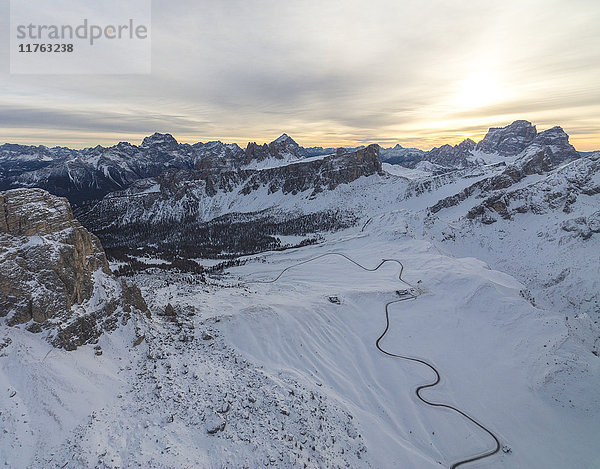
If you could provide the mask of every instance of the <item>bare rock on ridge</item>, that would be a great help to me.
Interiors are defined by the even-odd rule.
[[[149,312],[137,286],[127,286],[112,276],[104,251],[98,238],[89,232],[74,218],[69,204],[66,199],[54,196],[41,189],[17,189],[0,193],[0,318],[5,318],[8,326],[26,324],[28,329],[35,332],[47,330],[49,339],[54,345],[72,350],[83,344],[95,341],[104,330],[113,330],[117,325],[120,317],[125,322],[132,312]]]

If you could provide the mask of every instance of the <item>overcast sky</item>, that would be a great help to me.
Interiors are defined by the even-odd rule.
[[[478,141],[490,126],[504,126],[517,119],[529,119],[541,130],[560,124],[571,136],[571,142],[580,150],[600,149],[600,0],[437,1],[369,0],[191,0],[154,1],[152,5],[152,71],[151,75],[33,76],[9,74],[8,0],[0,0],[0,27],[2,31],[0,81],[0,141],[77,147],[114,144],[123,139],[137,144],[145,136],[156,131],[172,133],[180,142],[192,142],[219,139],[229,142],[271,141],[285,131],[302,144],[344,145],[371,142],[428,148],[470,137]]]

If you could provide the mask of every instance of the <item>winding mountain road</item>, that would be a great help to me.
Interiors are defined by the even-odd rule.
[[[381,341],[383,340],[390,328],[390,313],[389,309],[391,305],[404,301],[417,299],[420,294],[419,290],[404,280],[402,276],[404,269],[403,263],[395,259],[383,259],[376,267],[372,268],[365,267],[343,253],[337,253],[327,253],[299,262],[284,269],[272,280],[256,281],[251,281],[247,283],[269,284],[277,282],[287,271],[302,265],[309,263],[327,256],[337,256],[343,258],[362,269],[369,272],[373,272],[377,270],[387,263],[397,263],[400,267],[400,271],[397,279],[409,287],[404,297],[391,301],[385,304],[386,327],[375,343],[375,345],[379,351],[388,356],[421,364],[430,369],[434,373],[435,378],[432,382],[418,386],[415,391],[417,398],[425,404],[432,407],[449,409],[459,414],[485,432],[494,440],[494,448],[482,453],[454,463],[449,466],[450,469],[454,469],[469,463],[481,460],[496,454],[500,451],[501,445],[497,436],[489,429],[465,412],[453,406],[447,404],[432,402],[421,395],[422,391],[435,387],[441,382],[441,375],[434,365],[425,360],[414,357],[392,353],[384,349],[381,345]]]

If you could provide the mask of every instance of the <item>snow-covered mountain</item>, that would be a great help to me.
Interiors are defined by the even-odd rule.
[[[229,255],[254,252],[286,245],[286,237],[296,236],[297,243],[312,239],[320,232],[366,222],[376,214],[394,210],[406,210],[416,233],[437,239],[451,251],[450,240],[474,234],[461,253],[465,255],[471,244],[478,245],[476,225],[483,232],[498,237],[498,241],[489,240],[492,249],[504,236],[499,236],[494,227],[506,224],[524,239],[524,228],[537,226],[534,240],[540,240],[539,232],[553,227],[563,234],[581,233],[575,250],[583,253],[581,265],[590,270],[585,290],[576,289],[576,300],[559,301],[561,312],[571,303],[596,318],[600,317],[595,297],[596,277],[589,252],[596,242],[594,204],[598,202],[593,182],[598,174],[595,153],[582,157],[568,142],[568,136],[558,126],[538,134],[534,126],[524,121],[517,121],[507,127],[491,130],[479,144],[468,140],[454,147],[444,146],[424,154],[422,161],[410,168],[400,165],[381,164],[377,156],[378,145],[351,152],[339,149],[335,154],[310,157],[301,155],[301,148],[286,134],[268,145],[249,144],[245,152],[238,148],[233,156],[206,157],[192,170],[172,170],[150,179],[139,180],[124,191],[114,192],[95,205],[78,212],[82,222],[99,236],[109,249],[147,245],[170,251],[180,248],[199,256]],[[528,272],[527,279],[546,279],[536,282],[536,295],[559,295],[549,290],[552,279],[545,257],[540,258],[532,252],[510,263],[499,258],[503,269],[518,276]],[[559,250],[565,241],[561,236],[542,242]],[[574,202],[591,198],[586,206]],[[494,257],[483,256],[494,265]]]
[[[202,167],[236,168],[255,169],[297,161],[303,158],[314,157],[335,153],[336,149],[311,148],[305,149],[285,134],[269,144],[260,145],[250,142],[245,150],[235,144],[226,144],[219,141],[189,145],[178,143],[172,135],[156,133],[145,138],[140,146],[123,142],[108,148],[99,146],[78,151],[60,147],[52,148],[5,144],[0,146],[0,190],[22,187],[41,187],[56,195],[67,197],[71,203],[80,204],[87,201],[100,199],[108,193],[126,188],[137,180],[156,176],[169,169],[192,169],[198,165]]]
[[[0,146],[0,190],[22,187],[41,187],[56,195],[67,197],[75,206],[98,200],[111,192],[125,189],[138,180],[156,176],[171,169],[217,168],[221,170],[264,169],[335,154],[339,149],[318,147],[304,148],[285,133],[271,143],[260,145],[251,141],[244,150],[236,144],[226,144],[219,141],[189,145],[179,143],[169,134],[157,133],[144,139],[140,146],[122,142],[115,146],[106,148],[99,146],[78,151],[65,148],[50,148],[5,144]],[[516,121],[507,127],[490,129],[485,138],[477,144],[468,139],[455,146],[445,145],[426,152],[412,148],[404,148],[399,145],[389,148],[380,148],[381,162],[407,167],[430,174],[439,174],[457,169],[483,165],[493,162],[509,162],[523,152],[546,151],[555,165],[578,158],[580,154],[568,143],[568,135],[558,126],[538,134],[535,126],[525,121]],[[361,146],[345,149],[349,153],[365,148]]]
[[[410,167],[423,160],[423,157],[426,152],[422,150],[414,148],[405,148],[398,144],[393,147],[380,149],[380,156],[382,163],[396,164]]]
[[[523,284],[473,258],[456,258],[441,254],[435,244],[415,237],[408,226],[409,214],[389,211],[367,223],[326,235],[318,245],[245,257],[225,275],[205,282],[195,275],[152,269],[134,275],[153,313],[153,320],[132,322],[100,337],[97,346],[83,346],[70,353],[60,353],[21,327],[0,329],[1,424],[0,455],[8,467],[127,467],[139,465],[151,468],[208,467],[282,467],[431,468],[444,467],[491,450],[495,441],[480,428],[452,411],[425,406],[414,394],[414,389],[436,378],[426,366],[381,353],[374,343],[387,330],[380,344],[388,353],[428,360],[441,372],[442,384],[423,393],[428,399],[460,408],[498,436],[502,450],[478,463],[481,467],[514,468],[593,467],[600,456],[596,442],[600,404],[598,358],[586,349],[580,337],[592,337],[592,330],[569,328],[557,313],[534,306]],[[417,299],[402,301],[397,291],[408,287],[397,279],[400,267],[390,263],[371,273],[339,256],[322,256],[341,252],[371,271],[384,259],[399,259],[403,263],[402,278],[415,288]],[[386,330],[386,304],[390,301],[389,316]]]
[[[245,244],[248,252],[276,246],[271,234],[276,233],[293,235],[343,227],[355,221],[352,208],[348,206],[338,208],[329,203],[312,202],[322,193],[329,193],[360,178],[383,174],[378,156],[378,146],[372,146],[349,153],[341,149],[334,155],[306,158],[291,162],[281,158],[278,166],[268,165],[261,169],[234,168],[199,164],[196,170],[166,172],[156,178],[138,181],[126,190],[110,194],[90,209],[80,212],[79,217],[86,226],[100,236],[106,247],[136,246],[140,244],[154,244],[171,251],[183,246],[199,255],[247,252],[241,248]],[[250,143],[251,155],[256,156],[256,148],[262,148],[265,158],[251,161],[265,161],[271,153],[268,146],[255,147]],[[291,204],[304,200],[310,201],[302,208],[294,208]],[[176,225],[177,229],[169,230]]]
[[[569,142],[568,136],[561,127],[557,126],[539,133],[534,125],[527,121],[519,120],[505,127],[499,128],[491,128],[483,139],[477,143],[470,139],[466,139],[457,145],[444,145],[425,152],[415,149],[404,149],[398,145],[394,148],[382,150],[382,161],[413,168],[420,163],[426,161],[445,169],[457,169],[488,164],[494,162],[510,162],[526,153],[530,154],[541,151],[545,151],[555,165],[579,158],[579,154]]]
[[[140,147],[123,142],[108,148],[99,146],[78,151],[62,149],[48,149],[44,147],[19,147],[18,151],[13,150],[13,145],[0,145],[0,188],[6,189],[20,187],[40,187],[56,195],[66,197],[73,203],[80,203],[84,201],[98,199],[110,192],[125,188],[138,179],[155,176],[169,168],[192,168],[194,163],[195,151],[191,146],[178,144],[173,137],[167,134],[156,134],[145,139]],[[34,167],[23,168],[24,161],[31,161],[31,154],[41,155]]]
[[[516,275],[536,293],[537,302],[557,310],[568,316],[589,316],[593,322],[600,320],[600,165],[600,153],[592,154],[553,169],[547,154],[541,153],[509,167],[499,174],[482,179],[433,205],[425,219],[426,230],[441,242],[440,246],[457,255],[473,255],[488,262],[498,268]],[[600,348],[600,339],[590,345],[597,352]]]

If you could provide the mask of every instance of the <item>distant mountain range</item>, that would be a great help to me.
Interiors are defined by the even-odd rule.
[[[144,139],[140,146],[123,142],[111,147],[98,147],[76,150],[60,147],[28,146],[9,144],[0,145],[0,190],[24,187],[41,187],[56,195],[67,197],[73,205],[101,199],[108,193],[125,189],[138,180],[156,177],[169,170],[205,170],[210,168],[230,171],[263,169],[344,152],[349,155],[364,147],[343,149],[316,147],[304,148],[286,134],[268,144],[249,143],[244,150],[236,144],[227,144],[217,141],[190,145],[178,143],[170,134],[157,133]],[[381,162],[422,170],[435,174],[440,174],[451,170],[482,165],[500,159],[509,159],[524,151],[546,151],[554,165],[580,157],[578,153],[568,142],[568,135],[558,126],[538,134],[534,125],[526,121],[516,121],[505,128],[492,128],[480,143],[468,139],[455,146],[446,145],[427,151],[404,147],[378,148]]]

